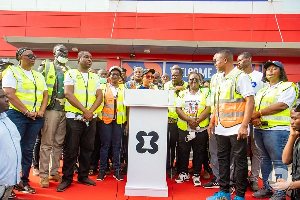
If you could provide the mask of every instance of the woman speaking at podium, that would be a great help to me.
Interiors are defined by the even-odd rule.
[[[190,177],[188,170],[190,150],[192,146],[193,152],[193,163],[194,171],[193,180],[194,186],[201,186],[200,175],[206,147],[208,138],[207,128],[209,124],[210,106],[207,106],[210,98],[209,89],[202,87],[202,77],[198,74],[193,71],[188,74],[188,88],[185,90],[180,92],[178,97],[176,101],[176,111],[179,117],[177,123],[179,130],[179,160],[180,160],[178,168],[179,175],[175,181],[177,183],[182,183],[185,181],[189,181]]]

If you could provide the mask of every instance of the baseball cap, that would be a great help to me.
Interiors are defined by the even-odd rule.
[[[155,70],[153,69],[144,69],[141,76],[142,76],[148,73],[148,72],[152,72],[153,75],[155,72]]]
[[[14,64],[10,62],[8,58],[2,58],[1,60],[0,58],[0,63],[1,65],[6,64],[12,65]]]
[[[112,66],[109,70],[109,74],[112,70],[118,70],[120,73],[121,75],[122,69],[120,67],[116,66]]]
[[[284,69],[284,67],[282,63],[278,61],[268,61],[264,64],[264,68],[267,69],[270,65],[274,65],[280,68]]]

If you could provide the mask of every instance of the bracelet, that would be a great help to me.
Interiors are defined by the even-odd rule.
[[[30,110],[25,110],[27,111],[23,114],[26,115],[29,111]]]
[[[30,117],[31,113],[30,111],[27,116],[28,117]]]
[[[259,110],[260,116],[262,116],[261,110]]]
[[[287,189],[287,191],[291,190],[293,186],[293,182],[292,181]]]

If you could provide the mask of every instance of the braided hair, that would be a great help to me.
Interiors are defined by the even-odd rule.
[[[26,47],[23,47],[19,48],[16,52],[16,60],[20,61],[19,58],[19,56],[21,56],[23,52],[27,51],[25,50],[30,50],[30,49]]]

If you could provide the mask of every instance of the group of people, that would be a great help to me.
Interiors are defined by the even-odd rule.
[[[32,163],[34,146],[39,133],[41,142],[39,156],[39,165],[40,187],[49,187],[49,180],[61,182],[55,191],[61,192],[66,190],[73,181],[74,167],[78,164],[78,174],[77,183],[92,186],[97,184],[87,176],[96,173],[99,165],[98,181],[103,181],[107,175],[108,159],[112,160],[115,179],[122,182],[124,171],[120,165],[127,161],[126,149],[129,130],[129,116],[130,108],[124,105],[124,93],[126,89],[153,89],[174,90],[175,100],[174,106],[168,108],[168,120],[166,172],[170,178],[175,178],[177,173],[176,183],[182,183],[190,180],[189,160],[191,148],[193,152],[193,186],[201,186],[201,173],[203,164],[205,171],[209,167],[207,149],[209,149],[211,166],[214,177],[210,182],[203,184],[203,188],[220,188],[220,192],[216,193],[206,200],[231,199],[231,193],[236,190],[235,200],[243,200],[249,184],[255,198],[269,198],[273,200],[286,200],[285,190],[300,188],[300,183],[297,182],[299,174],[297,166],[298,154],[297,148],[293,153],[293,144],[298,142],[297,137],[299,133],[299,106],[292,109],[298,96],[298,91],[294,83],[288,82],[283,63],[276,61],[265,62],[263,74],[252,69],[252,55],[244,51],[238,56],[237,67],[234,66],[233,55],[229,50],[222,50],[214,55],[213,60],[217,72],[208,83],[204,81],[203,75],[192,71],[188,75],[188,82],[183,81],[183,72],[180,66],[174,65],[171,69],[171,81],[169,74],[163,74],[160,80],[160,74],[153,69],[134,68],[133,80],[126,82],[126,70],[116,66],[110,67],[108,71],[99,70],[97,75],[92,68],[92,55],[85,50],[78,53],[78,69],[67,67],[68,51],[64,45],[58,44],[53,49],[54,61],[44,60],[36,73],[32,68],[37,58],[29,48],[24,47],[17,50],[16,57],[19,63],[16,67],[10,63],[6,65],[1,74],[3,90],[0,90],[0,121],[6,143],[0,146],[4,153],[0,153],[0,159],[9,162],[9,168],[0,168],[0,184],[7,184],[6,195],[15,196],[11,186],[18,190],[33,194],[36,190],[29,185],[29,174]],[[293,182],[286,182],[288,174],[286,164],[291,162],[293,159]],[[248,178],[247,145],[251,150],[251,174]],[[257,183],[260,170],[264,186],[260,190]],[[58,172],[63,149],[62,177]],[[278,182],[271,183],[273,167]],[[299,191],[294,189],[293,195],[299,198]],[[19,174],[21,166],[22,170],[21,180]]]

